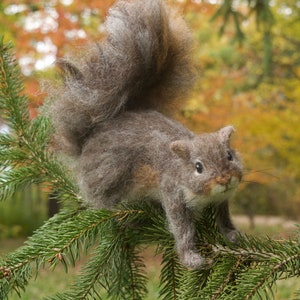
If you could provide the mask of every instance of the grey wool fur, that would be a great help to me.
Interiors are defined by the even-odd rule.
[[[53,102],[50,106],[50,112],[56,131],[56,143],[61,151],[73,157],[76,162],[75,172],[82,196],[90,206],[96,209],[105,208],[112,209],[122,200],[131,200],[152,199],[160,202],[164,208],[171,232],[174,236],[179,257],[183,264],[190,268],[201,268],[207,265],[206,259],[198,253],[194,243],[195,230],[192,216],[195,212],[199,213],[208,204],[214,203],[217,213],[217,222],[221,232],[234,242],[238,233],[230,219],[228,205],[228,201],[234,192],[242,177],[242,165],[236,152],[230,148],[230,136],[234,130],[232,126],[227,126],[216,132],[197,135],[187,129],[167,116],[176,104],[184,98],[191,87],[194,79],[193,64],[191,60],[191,39],[189,30],[181,17],[161,0],[134,0],[130,1],[118,1],[110,10],[105,23],[107,35],[101,42],[89,47],[82,59],[78,61],[63,59],[58,62],[64,83],[52,93]]]

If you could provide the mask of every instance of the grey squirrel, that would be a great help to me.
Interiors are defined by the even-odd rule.
[[[171,232],[174,236],[179,257],[182,263],[189,268],[201,268],[207,266],[208,261],[198,253],[194,243],[195,229],[192,219],[193,212],[200,212],[208,204],[214,203],[217,213],[217,222],[221,232],[234,242],[237,237],[238,232],[230,220],[228,202],[242,178],[242,165],[238,155],[230,146],[230,136],[234,130],[232,126],[227,126],[216,132],[196,135],[168,116],[174,105],[185,98],[193,83],[194,75],[194,68],[191,57],[192,40],[190,32],[180,15],[161,0],[139,0],[125,1],[119,0],[110,10],[105,22],[106,36],[102,41],[88,47],[83,57],[78,60],[72,59],[61,59],[57,63],[61,70],[63,83],[52,92],[55,100],[51,105],[50,112],[56,132],[56,141],[62,151],[73,157],[76,163],[75,172],[83,199],[92,207],[97,209],[104,208],[112,209],[122,200],[154,199],[160,202],[164,208]]]

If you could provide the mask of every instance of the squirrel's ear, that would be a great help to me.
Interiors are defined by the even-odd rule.
[[[219,135],[223,142],[229,143],[229,140],[232,134],[235,130],[233,126],[232,125],[228,125],[228,126],[221,128],[218,132]]]
[[[175,141],[170,144],[170,148],[173,153],[174,153],[179,157],[185,160],[188,160],[190,157],[190,151],[189,147],[188,142],[182,140],[179,140]]]
[[[70,77],[73,79],[78,81],[83,80],[83,75],[79,69],[71,63],[65,59],[60,59],[56,61],[56,66],[58,66],[59,67],[64,80],[66,80],[66,78]]]

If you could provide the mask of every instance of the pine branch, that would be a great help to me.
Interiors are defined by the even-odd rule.
[[[138,245],[137,240],[132,238],[128,239],[128,228],[123,226],[125,224],[132,224],[143,212],[140,210],[124,210],[113,213],[110,219],[102,223],[98,233],[99,245],[93,252],[93,256],[84,267],[81,274],[69,291],[65,293],[61,293],[49,299],[102,299],[99,293],[100,289],[112,299],[142,299],[147,292],[146,285],[146,278],[144,272],[144,265],[138,253],[137,249]]]
[[[178,258],[174,250],[174,247],[168,249],[164,249],[163,258],[162,262],[163,266],[161,273],[160,284],[160,295],[161,299],[166,300],[172,299],[176,300],[180,300],[179,296],[180,282],[182,275],[183,270],[183,266],[179,263]]]
[[[210,269],[204,270],[206,269],[202,270],[184,270],[182,278],[180,281],[180,284],[179,299],[185,300],[186,299],[202,299],[200,298],[203,289],[207,284],[211,271]]]
[[[21,94],[24,88],[22,82],[19,81],[20,76],[20,72],[18,66],[16,62],[13,58],[10,52],[13,47],[9,44],[3,44],[3,37],[0,37],[0,72],[1,76],[0,87],[0,97],[2,112],[2,117],[7,120],[8,120],[11,125],[11,127],[15,129],[17,135],[22,136],[26,132],[25,128],[27,128],[30,122],[29,118],[29,114],[26,106],[27,102],[26,96],[22,95]]]
[[[272,294],[272,286],[281,278],[285,278],[299,276],[300,264],[300,252],[298,244],[291,241],[277,242],[267,238],[261,239],[246,237],[241,242],[240,248],[236,249],[218,245],[215,251],[216,253],[215,262],[218,258],[224,261],[213,266],[213,272],[206,286],[201,292],[202,297],[199,299],[252,299],[253,296],[262,292]],[[225,277],[226,271],[228,275]]]
[[[46,264],[54,268],[59,262],[64,266],[67,272],[69,266],[73,266],[80,256],[80,252],[86,252],[95,242],[98,237],[110,230],[104,226],[116,218],[126,218],[140,212],[130,211],[122,211],[112,212],[103,210],[99,211],[80,210],[76,211],[71,211],[67,210],[59,213],[47,222],[27,241],[25,246],[21,247],[18,251],[8,256],[5,264],[0,267],[0,277],[2,289],[0,295],[1,299],[5,299],[8,293],[12,288],[17,289],[24,289],[33,273],[32,264],[36,267],[34,271],[38,272],[40,267]]]
[[[9,133],[0,135],[0,165],[6,170],[0,174],[0,200],[8,199],[14,193],[16,189],[30,184],[44,182],[51,183],[51,187],[59,191],[63,194],[67,194],[75,201],[79,200],[77,188],[67,175],[65,169],[48,150],[52,130],[50,124],[50,120],[44,117],[40,117],[34,120],[30,120],[29,116],[28,107],[29,100],[23,93],[23,84],[21,78],[20,70],[11,52],[12,45],[3,43],[3,37],[0,37],[0,109],[2,118],[5,120],[10,129]]]

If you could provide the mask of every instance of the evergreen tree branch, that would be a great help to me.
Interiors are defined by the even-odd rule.
[[[161,271],[160,280],[160,295],[161,299],[165,300],[169,300],[173,299],[176,300],[180,300],[179,293],[180,295],[180,280],[183,274],[183,266],[179,262],[178,257],[174,250],[174,247],[164,248],[162,263],[163,266]]]
[[[132,232],[128,232],[128,228],[123,224],[131,224],[144,213],[140,210],[126,210],[115,212],[109,220],[101,225],[98,234],[99,244],[93,252],[93,257],[87,263],[83,269],[81,274],[69,291],[65,293],[61,293],[49,299],[100,299],[99,290],[105,291],[108,296],[112,299],[142,299],[147,292],[146,285],[146,278],[144,274],[144,265],[140,257],[136,248],[138,245],[138,239],[133,239]],[[132,237],[128,240],[128,234]]]
[[[28,107],[29,100],[23,93],[23,84],[21,78],[20,70],[11,52],[12,45],[3,43],[3,37],[0,37],[0,108],[3,119],[6,121],[10,129],[9,133],[0,135],[0,163],[5,172],[1,172],[0,179],[0,200],[3,200],[11,196],[17,188],[33,183],[47,182],[52,187],[70,196],[75,201],[80,200],[77,188],[67,175],[66,177],[67,172],[48,150],[51,134],[50,120],[44,117],[40,117],[34,120],[30,120],[29,116]]]
[[[106,232],[107,228],[101,228],[103,224],[108,223],[117,218],[124,218],[135,215],[141,212],[129,211],[122,211],[112,212],[104,210],[96,211],[85,210],[81,211],[62,211],[47,222],[25,243],[27,244],[8,257],[4,265],[0,266],[0,280],[2,288],[0,294],[1,299],[4,299],[11,288],[24,289],[33,273],[32,268],[33,262],[36,267],[35,272],[38,272],[40,267],[48,263],[51,267],[55,267],[59,263],[63,264],[67,272],[68,265],[74,265],[76,260],[80,257],[79,253],[87,251],[90,247],[94,245],[100,231]]]

